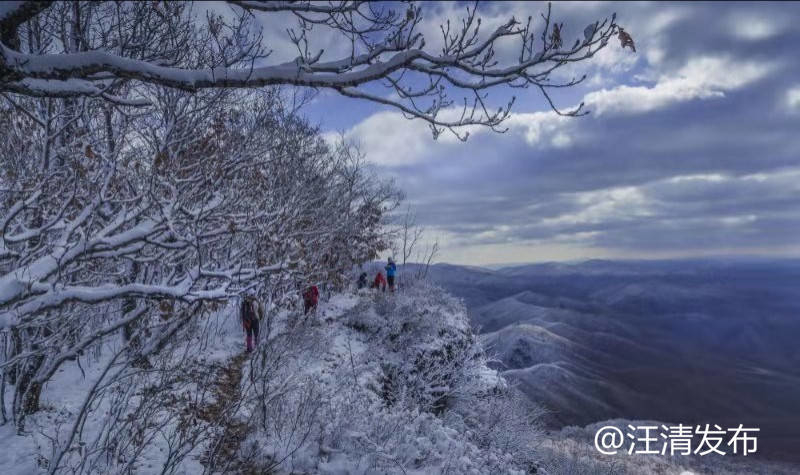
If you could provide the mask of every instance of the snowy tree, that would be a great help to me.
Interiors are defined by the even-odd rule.
[[[121,332],[129,350],[124,359],[145,364],[164,333],[173,335],[209,305],[224,302],[245,292],[255,292],[279,306],[296,300],[298,287],[327,279],[375,255],[387,245],[382,235],[383,215],[394,207],[399,196],[392,186],[367,175],[362,157],[343,144],[332,149],[296,111],[308,98],[272,87],[255,90],[216,88],[193,93],[155,83],[111,79],[104,82],[104,92],[58,98],[3,92],[0,179],[0,336],[3,340],[0,379],[15,385],[11,411],[21,429],[25,415],[37,411],[40,390],[64,362],[79,360],[86,350]],[[75,54],[109,48],[145,61],[161,61],[168,56],[174,67],[187,69],[225,63],[229,49],[213,42],[217,19],[200,28],[190,21],[189,4],[98,3],[33,4],[14,2],[2,5],[3,40],[31,54]],[[150,106],[131,110],[131,98]],[[6,401],[0,400],[5,418]]]
[[[436,136],[445,129],[455,131],[465,125],[484,125],[497,130],[510,113],[513,101],[499,105],[488,102],[487,91],[502,86],[536,88],[557,113],[581,115],[582,108],[561,112],[552,101],[549,90],[577,85],[585,76],[560,81],[553,73],[560,68],[588,60],[607,44],[612,35],[623,34],[614,17],[588,25],[570,47],[562,24],[552,18],[550,6],[540,20],[531,16],[521,21],[513,17],[490,32],[483,28],[477,5],[467,9],[463,19],[444,19],[436,38],[423,36],[424,6],[411,2],[399,9],[390,4],[357,1],[287,2],[232,0],[224,16],[184,2],[9,2],[0,6],[0,91],[47,97],[102,97],[117,104],[148,105],[148,98],[124,90],[131,83],[150,83],[190,91],[223,87],[255,87],[289,85],[332,90],[346,96],[392,106],[408,117],[427,120]],[[282,32],[290,19],[296,23],[287,32],[299,55],[289,62],[273,61],[260,24],[279,24]],[[209,54],[204,60],[186,62],[188,43]],[[344,42],[347,47],[327,54],[320,41]],[[383,84],[392,94],[379,92]]]
[[[166,322],[176,330],[193,318],[198,303],[229,300],[246,291],[255,291],[280,304],[295,298],[298,285],[328,278],[327,272],[340,272],[380,251],[381,215],[397,201],[394,188],[364,176],[363,163],[343,145],[332,151],[310,126],[284,107],[279,90],[241,92],[225,90],[193,94],[152,86],[142,91],[155,105],[147,114],[132,116],[117,113],[103,114],[109,104],[98,99],[23,99],[31,103],[8,102],[5,119],[9,122],[2,176],[4,187],[0,311],[9,357],[2,365],[12,373],[17,393],[13,406],[18,419],[38,408],[38,392],[63,362],[77,358],[89,346],[123,328],[134,352],[148,347],[147,335],[137,330]],[[47,134],[46,123],[64,123],[56,134]]]

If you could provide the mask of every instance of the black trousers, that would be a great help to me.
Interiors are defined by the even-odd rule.
[[[394,288],[394,284],[395,276],[387,276],[387,279],[389,287],[392,289]]]
[[[256,318],[256,320],[252,320],[250,323],[249,328],[246,328],[246,332],[247,336],[251,336],[255,339],[253,340],[258,340],[259,330],[259,322]]]

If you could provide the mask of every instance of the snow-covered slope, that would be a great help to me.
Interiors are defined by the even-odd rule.
[[[327,314],[305,329],[304,344],[314,343],[290,356],[299,370],[293,377],[306,381],[302,388],[275,406],[290,414],[315,414],[289,431],[275,427],[282,414],[269,413],[264,425],[259,424],[244,445],[255,447],[256,459],[281,461],[281,465],[302,473],[348,474],[353,473],[511,473],[528,469],[533,460],[536,432],[526,406],[494,371],[486,367],[480,346],[471,331],[465,310],[459,302],[433,287],[417,286],[396,294],[362,292],[351,307]]]
[[[26,432],[18,434],[12,422],[0,427],[0,474],[44,474],[57,465],[56,473],[309,473],[332,474],[371,473],[523,473],[535,466],[536,410],[495,371],[488,368],[481,344],[472,332],[464,305],[437,288],[421,283],[394,294],[370,292],[335,294],[306,319],[296,312],[281,311],[262,323],[262,338],[255,352],[246,354],[234,304],[194,322],[164,353],[132,370],[114,365],[120,342],[107,344],[69,364],[42,390],[42,410],[26,419]],[[123,383],[108,376],[118,371],[131,371]]]

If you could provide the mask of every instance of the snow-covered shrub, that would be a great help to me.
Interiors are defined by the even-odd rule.
[[[535,446],[540,436],[536,422],[542,411],[486,366],[486,355],[470,327],[466,311],[462,303],[438,288],[422,281],[416,283],[394,299],[387,299],[388,308],[378,334],[372,340],[389,352],[379,363],[378,383],[374,387],[386,406],[406,410],[431,413],[443,419],[448,427],[455,428],[479,449],[507,455],[514,464],[527,470],[535,466]]]
[[[318,466],[319,473],[450,473],[454,474],[473,473],[515,473],[515,466],[505,454],[485,451],[464,437],[464,434],[444,424],[442,420],[430,413],[414,411],[407,409],[393,410],[377,403],[354,413],[349,413],[349,430],[339,432],[338,438],[323,434],[329,445],[324,446],[322,452],[324,456]]]
[[[320,430],[316,445],[305,457],[314,461],[308,469],[311,473],[338,474],[435,473],[463,474],[525,473],[527,469],[513,454],[496,445],[481,444],[464,425],[449,425],[450,418],[406,406],[387,406],[383,400],[370,391],[364,391],[353,385],[342,385],[336,396],[320,413]],[[343,381],[353,381],[345,374],[350,370],[344,370],[341,375]]]
[[[384,385],[384,399],[391,404],[394,398],[406,404],[412,402],[416,408],[434,413],[444,418],[448,425],[467,435],[467,439],[481,449],[491,453],[507,454],[519,468],[532,469],[535,465],[535,447],[540,435],[536,425],[542,410],[533,405],[518,391],[486,366],[486,355],[470,327],[466,310],[461,302],[436,287],[420,281],[406,291],[389,317],[392,321],[387,344],[402,356],[383,365]]]
[[[65,409],[58,411],[43,411],[30,416],[29,424],[36,434],[39,448],[39,464],[51,473],[68,474],[134,473],[157,468],[159,472],[172,473],[185,463],[188,454],[217,436],[214,417],[227,417],[236,404],[233,397],[224,407],[219,404],[219,365],[207,364],[204,351],[207,347],[202,343],[216,330],[216,319],[207,314],[195,314],[192,319],[172,333],[169,327],[181,317],[177,314],[174,321],[164,322],[162,338],[155,346],[134,350],[116,341],[97,362],[86,362],[85,389],[78,385],[72,389],[68,403],[55,395],[45,394],[49,401],[65,403]],[[80,378],[71,367],[70,376]],[[57,381],[60,387],[65,381]]]
[[[465,309],[459,302],[436,287],[419,284],[392,298],[379,334],[380,344],[393,353],[393,357],[383,362],[382,367],[381,394],[388,405],[402,404],[441,415],[457,398],[469,395],[480,386],[479,382],[485,363],[483,350],[469,327]]]
[[[421,283],[400,293],[359,293],[343,315],[315,324],[298,326],[277,336],[253,358],[243,390],[250,386],[252,431],[241,445],[237,457],[264,471],[333,474],[442,473],[462,474],[527,473],[535,467],[536,411],[525,405],[513,388],[484,364],[486,358],[470,328],[463,305],[437,288]]]
[[[543,413],[542,409],[534,404],[515,388],[501,382],[482,394],[478,393],[472,397],[459,399],[452,409],[444,415],[447,425],[467,434],[468,439],[483,451],[507,454],[516,465],[532,472],[538,465],[539,460],[538,447],[542,439],[542,433],[539,427],[539,418]]]
[[[370,334],[379,333],[385,322],[385,315],[389,307],[385,299],[377,296],[374,300],[365,295],[366,298],[373,301],[375,305],[368,305],[365,299],[365,303],[358,306],[346,316],[345,325],[357,331]],[[382,316],[380,312],[384,312]]]
[[[387,297],[386,293],[382,292],[376,291],[375,295],[374,304],[374,310],[377,315],[384,318],[385,321],[393,309],[392,303]],[[382,328],[385,325],[379,325],[378,329]],[[389,296],[391,297],[391,293]]]

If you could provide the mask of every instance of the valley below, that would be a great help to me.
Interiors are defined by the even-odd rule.
[[[493,366],[518,385],[526,395],[548,411],[543,421],[552,431],[567,426],[582,426],[609,419],[653,420],[677,424],[718,424],[724,428],[743,426],[760,428],[758,456],[800,463],[800,355],[800,261],[754,260],[722,261],[689,260],[669,261],[592,261],[572,264],[537,264],[491,269],[440,264],[430,268],[431,278],[451,293],[463,299],[489,353],[496,358]]]

